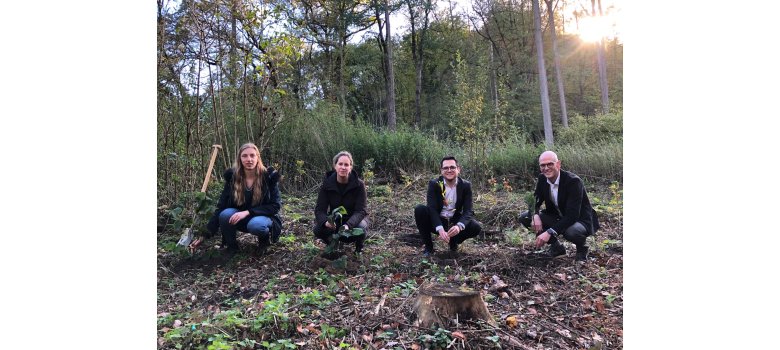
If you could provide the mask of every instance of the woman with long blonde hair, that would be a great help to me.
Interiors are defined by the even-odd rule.
[[[265,168],[258,147],[252,143],[246,143],[240,147],[234,166],[224,173],[225,184],[214,214],[207,226],[208,232],[204,237],[200,237],[190,246],[193,250],[205,239],[217,233],[218,228],[222,230],[222,242],[227,251],[233,253],[239,250],[236,234],[238,230],[249,233],[258,237],[260,252],[264,253],[270,244],[271,240],[276,241],[281,230],[281,220],[279,213],[281,206],[281,199],[279,187],[280,174],[271,167]]]

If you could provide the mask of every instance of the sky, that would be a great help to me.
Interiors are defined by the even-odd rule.
[[[604,0],[600,2],[605,15],[609,20],[603,25],[606,27],[603,31],[610,37],[618,36],[622,40],[621,25],[622,27],[622,12],[623,12],[621,0]],[[578,24],[574,19],[573,12],[586,10],[591,13],[591,2],[587,0],[569,0],[564,11],[566,20],[564,29],[570,33],[576,33],[579,31]],[[394,36],[409,32],[406,8],[391,15],[391,32]],[[437,9],[440,11],[446,9],[452,2],[454,13],[460,14],[472,12],[473,0],[452,0],[451,1],[439,0]],[[544,0],[539,0],[540,5],[541,15],[545,17],[546,5]],[[359,38],[353,39],[357,42],[364,36],[369,34],[364,32]],[[562,6],[559,0],[554,7]],[[370,29],[376,32],[376,25]]]

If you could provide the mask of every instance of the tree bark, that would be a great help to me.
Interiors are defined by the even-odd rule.
[[[549,25],[551,36],[551,40],[553,52],[554,66],[555,69],[557,86],[559,94],[561,109],[561,120],[564,128],[568,128],[568,120],[566,102],[565,97],[563,80],[561,72],[560,61],[558,54],[557,47],[556,33],[552,0],[545,0],[549,18]]]
[[[603,42],[603,37],[596,42],[597,50],[597,60],[599,75],[599,82],[601,93],[602,113],[609,113],[609,105],[608,88],[606,72],[605,52]],[[591,0],[592,4],[592,13],[595,18],[596,15],[595,0]],[[601,11],[601,1],[599,0],[599,18],[603,15]]]
[[[551,148],[554,142],[553,137],[551,118],[550,114],[549,99],[546,70],[544,61],[543,44],[541,34],[541,20],[540,9],[538,0],[532,0],[533,13],[534,19],[534,31],[535,43],[537,47],[537,55],[539,75],[540,92],[541,98],[543,118],[544,127],[545,143],[548,148]]]
[[[446,328],[453,326],[458,322],[471,319],[478,319],[483,320],[496,327],[496,324],[478,292],[465,287],[456,287],[451,285],[430,283],[422,286],[414,306],[416,318],[414,325],[419,327],[430,328],[435,325]]]
[[[385,58],[387,70],[387,120],[388,129],[392,131],[396,131],[396,116],[395,93],[395,87],[393,63],[393,58],[392,53],[393,49],[390,24],[390,13],[391,9],[389,5],[389,0],[384,0],[385,12],[385,28],[386,32],[385,45]]]

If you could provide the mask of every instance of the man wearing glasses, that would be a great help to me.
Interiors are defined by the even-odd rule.
[[[535,203],[532,217],[530,209],[521,214],[519,219],[524,226],[532,228],[537,236],[536,247],[540,247],[546,243],[550,245],[548,256],[553,257],[567,254],[565,248],[559,241],[561,237],[575,244],[576,248],[575,261],[586,261],[588,253],[586,238],[596,232],[599,228],[598,218],[590,203],[582,181],[576,174],[561,170],[561,162],[553,151],[544,151],[539,158],[540,171],[534,195]],[[544,203],[544,209],[541,208]]]
[[[450,252],[457,253],[458,245],[467,239],[477,236],[481,230],[480,224],[473,219],[472,202],[472,191],[470,182],[459,177],[460,169],[454,156],[447,156],[441,160],[441,176],[430,180],[427,191],[427,205],[420,204],[415,207],[415,222],[425,244],[423,256],[430,256],[434,251],[431,234],[435,232],[441,240],[448,243]]]

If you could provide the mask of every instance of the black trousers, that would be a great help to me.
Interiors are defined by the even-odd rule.
[[[337,231],[335,230],[331,230],[324,226],[325,225],[315,226],[314,231],[315,237],[321,239],[324,243],[329,244],[331,236]],[[364,241],[367,231],[368,223],[364,218],[357,227],[364,229],[364,234],[359,236],[339,237],[339,241],[348,243],[355,242],[359,242],[362,247],[362,242]]]
[[[567,240],[573,243],[578,247],[585,246],[588,234],[585,226],[578,222],[575,223],[562,232],[564,233],[558,232],[558,234]],[[560,220],[560,216],[551,214],[545,212],[541,212],[540,217],[542,221],[543,230],[547,230]],[[519,220],[522,225],[530,229],[533,215],[529,211],[525,211],[520,215]],[[551,235],[550,239],[547,244],[559,244],[557,237]],[[536,234],[538,237],[541,233]]]
[[[430,214],[430,209],[425,205],[420,204],[415,207],[415,222],[418,230],[424,242],[426,250],[432,251],[433,247],[432,234],[435,228],[431,223]],[[450,238],[450,249],[457,249],[457,246],[467,239],[475,237],[481,232],[481,225],[477,221],[472,219],[465,225],[465,229],[457,235]],[[449,220],[442,218],[442,224],[446,232],[453,225],[457,224],[457,220]],[[437,216],[439,213],[435,213]]]

